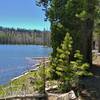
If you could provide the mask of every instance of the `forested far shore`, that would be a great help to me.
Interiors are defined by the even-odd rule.
[[[51,38],[50,32],[45,30],[43,31],[37,30],[33,30],[21,29],[17,28],[19,29],[10,28],[6,28],[0,27],[0,44],[32,44],[45,45],[43,44],[48,45],[50,45],[50,36]]]

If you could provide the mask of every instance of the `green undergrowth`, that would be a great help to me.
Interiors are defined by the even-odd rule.
[[[16,92],[24,91],[25,90],[31,88],[32,90],[29,91],[32,91],[33,89],[33,83],[32,85],[31,83],[35,75],[35,71],[31,71],[27,73],[27,74],[20,77],[16,79],[11,81],[7,84],[3,85],[0,85],[0,95],[1,97],[6,95],[6,96],[11,94],[12,91],[13,93]]]
[[[22,85],[28,82],[28,79],[34,77],[35,72],[28,72],[28,74],[22,76],[17,79],[16,79],[12,81],[11,80],[11,84],[16,85],[14,86],[18,85]]]

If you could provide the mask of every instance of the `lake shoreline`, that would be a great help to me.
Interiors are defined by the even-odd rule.
[[[20,75],[24,72],[29,69],[34,69],[35,67],[34,65],[38,62],[36,61],[37,62],[32,62],[33,60],[32,58],[30,62],[27,58],[42,57],[48,57],[51,52],[52,52],[52,48],[41,46],[43,45],[0,45],[0,85],[4,85],[8,83],[9,83],[9,82],[12,78]]]
[[[31,66],[29,70],[27,70],[24,72],[22,72],[22,74],[11,79],[10,82],[16,80],[21,77],[25,76],[26,75],[30,72],[33,71],[37,71],[39,67],[38,66],[45,61],[45,63],[48,62],[48,58],[50,57],[33,57],[30,59],[34,60],[38,60],[38,63]]]

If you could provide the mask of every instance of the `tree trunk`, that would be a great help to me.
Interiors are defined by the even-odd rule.
[[[100,54],[100,35],[98,35],[98,51]]]
[[[81,40],[83,41],[80,41],[84,44],[82,45],[81,46],[81,51],[84,56],[86,62],[88,62],[91,66],[92,64],[92,37],[94,22],[94,14],[95,0],[88,0],[88,4],[87,8],[88,16],[86,20],[84,21],[82,29],[82,33]]]

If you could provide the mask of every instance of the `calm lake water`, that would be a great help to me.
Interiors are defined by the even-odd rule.
[[[52,50],[50,48],[41,46],[33,45],[0,45],[0,84],[5,84],[11,80],[9,79],[11,79],[19,75],[24,72],[30,68],[31,68],[32,65],[36,63],[37,62],[33,62],[30,58],[32,57],[49,56]]]

